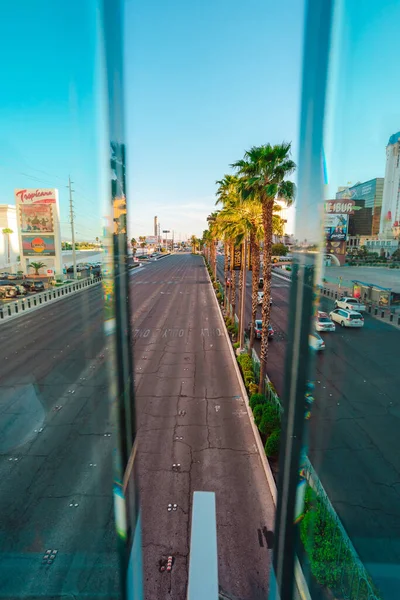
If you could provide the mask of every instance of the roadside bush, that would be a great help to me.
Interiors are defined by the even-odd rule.
[[[341,566],[338,562],[338,541],[340,533],[338,527],[329,513],[323,506],[321,501],[314,494],[309,494],[307,489],[305,508],[306,511],[300,525],[300,536],[309,559],[311,570],[316,579],[320,585],[335,589],[339,582]]]
[[[222,300],[222,295],[219,291],[216,295],[216,296],[219,302],[220,301]]]
[[[253,365],[251,357],[246,353],[238,356],[237,359],[242,369],[242,371],[246,369],[247,368],[251,368],[249,369],[253,370]]]
[[[240,344],[239,342],[235,342],[233,345],[234,350],[235,349],[239,348]]]
[[[266,442],[265,447],[265,453],[268,458],[274,458],[278,456],[279,452],[280,445],[280,441],[281,429],[275,429],[269,436]]]
[[[276,406],[271,403],[266,403],[263,407],[263,414],[260,423],[259,428],[260,432],[266,435],[270,434],[275,430],[280,429],[280,416]]]
[[[258,389],[258,385],[255,383],[250,383],[249,388],[249,394],[252,395],[256,393],[257,393]]]
[[[250,384],[255,382],[255,378],[254,373],[250,374],[246,374],[244,378],[244,382],[247,389],[248,388]]]
[[[259,425],[262,417],[263,411],[263,405],[261,404],[259,404],[254,407],[253,411],[254,421],[258,428]]]
[[[261,405],[266,403],[266,399],[264,395],[259,393],[255,393],[253,394],[252,394],[249,400],[249,404],[252,410],[258,405]]]

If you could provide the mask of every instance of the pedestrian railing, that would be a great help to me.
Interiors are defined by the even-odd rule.
[[[48,289],[42,292],[4,304],[0,306],[0,323],[22,315],[59,300],[75,294],[101,283],[102,277],[90,278],[81,280],[59,287]]]

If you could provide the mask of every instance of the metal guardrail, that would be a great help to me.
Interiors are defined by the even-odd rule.
[[[77,293],[100,283],[103,279],[99,276],[98,278],[86,279],[68,284],[58,287],[46,290],[28,297],[9,302],[0,306],[0,323],[22,315],[59,300]]]

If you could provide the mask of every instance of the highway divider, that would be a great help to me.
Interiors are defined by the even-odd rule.
[[[311,571],[315,579],[321,587],[350,600],[381,600],[381,597],[354,548],[315,471],[307,457],[304,471],[307,487],[304,516],[299,525],[301,537]],[[252,357],[245,353],[235,357],[233,348],[238,344],[232,344],[229,335],[234,333],[232,320],[223,314],[224,293],[221,283],[212,282],[212,271],[205,261],[220,310],[220,314],[226,324],[224,329],[240,380],[242,391],[260,456],[275,505],[277,501],[277,490],[271,467],[279,452],[280,438],[280,423],[283,410],[280,399],[271,381],[266,376],[263,394],[257,394],[260,368],[260,361],[253,348]],[[295,568],[295,577],[298,591],[302,600],[312,599],[299,561],[296,557]],[[318,531],[329,531],[329,535],[318,535]],[[290,276],[276,275],[290,281]]]
[[[100,284],[103,278],[99,277],[98,278],[78,280],[78,281],[58,287],[49,289],[39,293],[4,304],[0,305],[0,324],[19,317],[23,315],[34,311],[47,305],[69,297],[89,288]]]

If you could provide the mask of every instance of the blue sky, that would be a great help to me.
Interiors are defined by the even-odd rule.
[[[179,0],[144,2],[127,0],[125,14],[125,87],[126,91],[129,225],[132,235],[151,234],[154,215],[158,215],[162,227],[180,234],[200,234],[206,226],[206,217],[214,208],[215,183],[250,146],[268,142],[293,141],[293,159],[297,160],[304,4],[301,0],[288,0],[278,3],[272,0],[205,0],[200,4]],[[105,153],[100,148],[106,126],[100,112],[100,102],[104,93],[99,76],[99,42],[96,15],[97,0],[71,0],[67,3],[55,3],[49,0],[22,0],[2,6],[3,31],[0,44],[3,60],[3,76],[0,80],[0,203],[13,203],[14,187],[58,187],[60,192],[62,232],[69,237],[67,181],[70,173],[74,182],[77,239],[93,239],[102,232],[101,183],[107,166],[100,162]],[[327,141],[330,194],[340,185],[384,175],[385,147],[390,134],[400,129],[399,99],[400,82],[390,67],[390,59],[397,54],[397,26],[400,16],[400,6],[396,0],[385,0],[384,8],[373,0],[345,0],[344,28],[338,46],[343,52],[338,64],[338,92],[330,105],[335,107],[332,132]]]
[[[181,0],[156,0],[151,3],[128,1],[126,13],[126,80],[128,119],[127,128],[131,171],[129,180],[134,210],[130,220],[135,233],[152,233],[152,217],[157,214],[163,227],[181,233],[201,233],[207,226],[205,218],[214,208],[215,181],[229,171],[229,164],[242,157],[246,148],[268,142],[293,141],[295,155],[297,146],[303,23],[303,3],[299,0],[288,0],[278,3],[271,0],[249,0],[245,4],[238,0],[206,0],[201,3],[192,3]]]

